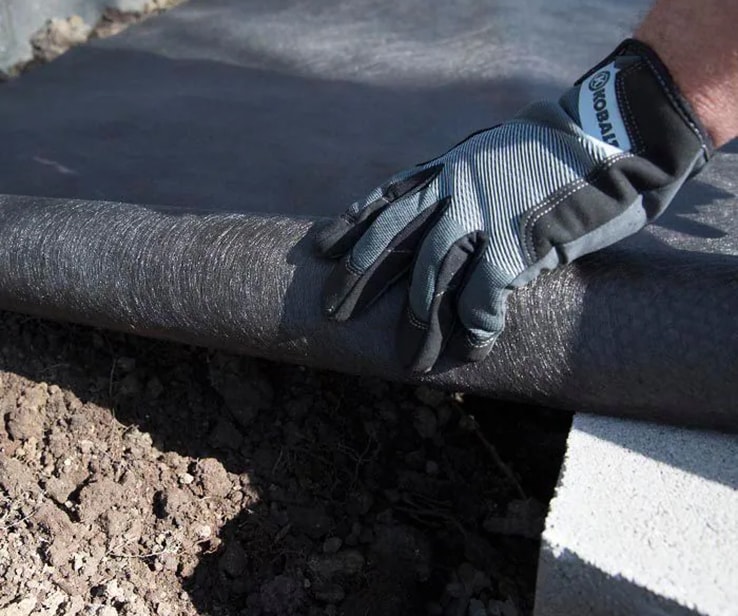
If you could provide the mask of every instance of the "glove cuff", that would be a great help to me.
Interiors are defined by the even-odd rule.
[[[712,140],[674,81],[668,69],[653,50],[645,43],[627,38],[611,54],[577,80],[574,87],[562,97],[560,103],[587,134],[620,150],[645,158],[673,177],[681,177],[693,174],[703,167],[714,151]]]

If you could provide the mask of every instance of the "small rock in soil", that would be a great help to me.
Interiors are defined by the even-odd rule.
[[[469,603],[469,598],[465,597],[460,598],[455,598],[450,601],[446,606],[444,610],[444,616],[466,616]]]
[[[426,465],[425,453],[421,450],[416,450],[408,453],[405,457],[405,463],[409,467],[414,470],[423,470]]]
[[[445,590],[446,594],[451,598],[458,599],[467,596],[467,592],[464,586],[461,582],[455,581],[447,584]]]
[[[122,487],[111,479],[106,477],[91,481],[82,487],[79,493],[77,512],[81,521],[88,523],[95,521],[100,515],[108,511],[109,508],[124,502],[125,498]]]
[[[443,612],[443,608],[439,603],[435,602],[429,602],[426,607],[426,612],[427,616],[442,616]]]
[[[38,413],[46,406],[49,396],[48,391],[48,387],[46,383],[40,383],[33,387],[27,388],[23,393],[19,402],[19,406],[22,406],[27,412]]]
[[[302,583],[293,576],[283,574],[277,576],[261,585],[260,592],[261,605],[263,610],[269,614],[274,614],[278,616],[287,616],[295,614],[301,614],[306,600],[306,594]]]
[[[363,516],[367,514],[371,508],[374,502],[374,498],[369,490],[360,490],[351,493],[347,503],[347,512],[353,516]]]
[[[419,401],[428,406],[433,407],[437,406],[444,402],[447,395],[445,392],[425,386],[421,386],[416,388],[414,392],[415,396]]]
[[[226,418],[221,418],[217,422],[208,439],[209,444],[216,449],[227,450],[238,450],[241,446],[243,442],[243,436],[240,431],[234,423]]]
[[[536,538],[540,536],[544,526],[545,516],[545,508],[536,499],[530,498],[523,500],[513,500],[508,504],[505,516],[489,516],[483,523],[484,530],[492,534],[515,536],[520,536],[528,538]]]
[[[18,441],[25,441],[33,438],[38,440],[42,438],[44,427],[39,415],[38,410],[22,406],[9,412],[6,417],[6,425],[7,431],[11,439]]]
[[[428,538],[414,527],[396,524],[388,525],[380,524],[375,527],[375,540],[371,546],[372,557],[379,565],[384,567],[401,577],[410,576],[422,582],[430,576],[430,564],[431,550]]]
[[[467,592],[470,596],[474,596],[480,593],[482,589],[489,587],[491,583],[489,578],[483,572],[478,570],[470,563],[466,562],[461,564],[457,571],[459,579],[464,586]]]
[[[145,389],[146,396],[150,398],[155,400],[159,398],[164,392],[164,387],[160,380],[156,377],[153,377],[148,380],[146,384]]]
[[[355,549],[348,549],[332,554],[313,555],[308,561],[308,568],[314,585],[322,586],[327,582],[339,580],[346,580],[357,576],[363,569],[365,564],[365,560],[361,552]]]
[[[518,616],[519,612],[514,602],[509,597],[506,601],[490,600],[488,604],[487,611],[489,616]]]
[[[245,571],[247,564],[247,556],[245,551],[238,541],[231,540],[220,558],[220,566],[225,573],[232,578],[240,577]]]
[[[313,588],[312,595],[318,600],[325,603],[334,604],[340,603],[346,597],[344,588],[337,584],[327,584],[329,585]]]
[[[502,563],[504,559],[500,551],[493,547],[487,539],[479,534],[473,533],[467,533],[464,538],[464,557],[477,568],[494,576],[498,574]]]
[[[340,537],[332,537],[327,539],[326,539],[323,545],[323,552],[327,554],[332,554],[337,553],[343,543]]]
[[[435,414],[431,408],[425,406],[421,406],[416,409],[414,416],[414,420],[413,424],[419,436],[424,439],[432,439],[436,433],[437,427],[437,419]]]
[[[36,606],[37,602],[36,598],[28,597],[30,598],[20,599],[3,608],[3,612],[5,616],[30,616],[33,612]]]
[[[220,395],[236,422],[245,428],[249,427],[258,413],[271,407],[274,400],[274,391],[270,382],[261,369],[257,360],[240,356],[229,355],[222,353],[215,353],[210,356],[208,367],[210,380],[213,387]]]
[[[323,538],[329,532],[333,526],[333,520],[328,514],[324,506],[320,505],[309,507],[294,506],[289,509],[289,516],[294,528],[315,540]]]
[[[425,463],[425,471],[428,475],[433,476],[437,475],[439,471],[439,465],[434,461],[430,460]]]
[[[468,610],[468,616],[487,616],[487,611],[485,607],[483,602],[477,599],[471,599],[469,603]]]

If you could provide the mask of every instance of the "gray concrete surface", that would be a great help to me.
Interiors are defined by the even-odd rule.
[[[140,10],[148,0],[0,0],[0,75],[7,72],[17,63],[27,61],[32,58],[31,36],[41,28],[50,18],[66,18],[76,15],[80,17],[91,26],[97,22],[105,9],[109,7],[127,11]]]
[[[557,490],[548,515],[540,559],[535,616],[703,614],[725,616],[738,615],[738,435],[694,431],[625,420],[577,414],[568,440],[568,449]]]

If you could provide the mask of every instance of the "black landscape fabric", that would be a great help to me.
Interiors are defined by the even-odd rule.
[[[321,316],[318,293],[331,265],[313,256],[311,233],[322,217],[336,214],[394,172],[442,152],[474,130],[497,123],[531,100],[553,97],[616,45],[648,2],[556,2],[535,1],[536,10],[511,3],[420,1],[282,1],[195,0],[113,38],[76,49],[0,89],[0,308],[350,372],[410,380],[395,358],[394,328],[404,298],[401,284],[359,320],[338,326]],[[736,186],[738,148],[734,142],[716,157],[709,169],[686,187],[659,223],[621,244],[540,279],[511,297],[507,330],[488,359],[477,365],[443,365],[423,380],[448,388],[572,409],[735,430],[738,423],[738,225]]]

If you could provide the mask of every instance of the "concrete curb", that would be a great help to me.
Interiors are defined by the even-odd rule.
[[[540,555],[535,616],[674,614],[738,615],[738,436],[697,431],[610,418],[576,415],[568,442],[568,450],[546,523]]]

